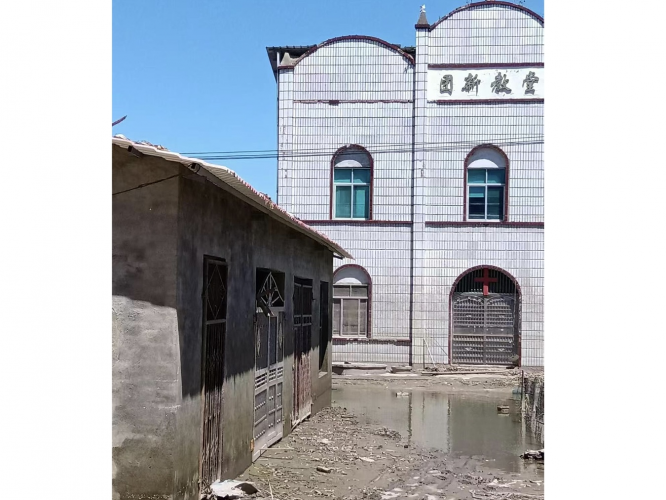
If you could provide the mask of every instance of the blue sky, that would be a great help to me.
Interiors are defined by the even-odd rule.
[[[374,36],[395,44],[415,46],[415,25],[423,0],[353,0],[304,1],[256,0],[234,1],[227,0],[188,2],[169,0],[113,0],[113,108],[112,121],[127,115],[127,119],[112,129],[114,134],[121,133],[133,140],[146,140],[179,152],[261,150],[273,150],[277,148],[276,85],[265,48],[269,46],[316,44],[333,37],[354,34]],[[276,159],[218,161],[236,171],[256,188],[276,199]],[[440,0],[425,4],[429,23],[464,4],[466,0]],[[544,15],[544,0],[526,0],[522,5]]]

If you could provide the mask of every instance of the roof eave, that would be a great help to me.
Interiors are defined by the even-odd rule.
[[[338,258],[346,258],[354,260],[352,255],[317,231],[289,214],[283,209],[267,198],[263,199],[251,186],[244,181],[233,171],[225,167],[211,164],[199,159],[186,157],[174,152],[160,150],[148,145],[135,143],[131,140],[112,137],[112,144],[124,147],[131,147],[147,155],[160,157],[166,160],[175,162],[190,168],[192,164],[199,164],[202,169],[194,169],[198,174],[204,177],[220,188],[241,199],[274,219],[303,234],[328,249]],[[215,172],[229,177],[237,185],[232,185],[217,176]]]

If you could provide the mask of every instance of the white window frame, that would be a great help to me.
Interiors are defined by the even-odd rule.
[[[335,304],[336,299],[340,301],[340,309],[338,322],[339,328],[339,333],[335,333],[332,327],[332,337],[339,338],[356,339],[369,337],[369,321],[370,307],[369,286],[366,284],[333,284],[333,291],[332,304]],[[358,314],[358,335],[342,335],[342,329],[344,310],[344,300],[357,300],[359,303],[357,308]],[[365,333],[360,333],[361,319],[361,313],[360,302],[364,300],[366,304],[365,319]],[[364,297],[355,297],[351,295],[352,293],[351,288],[363,288],[367,291]],[[350,296],[336,296],[336,287],[341,288],[346,287],[350,288]]]

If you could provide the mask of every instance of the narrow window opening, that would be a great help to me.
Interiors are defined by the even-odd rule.
[[[368,152],[357,146],[351,146],[341,150],[334,155],[333,166],[332,216],[337,219],[371,219],[372,159]]]
[[[476,221],[506,221],[507,184],[508,180],[508,161],[505,155],[496,147],[480,147],[472,151],[466,160],[465,194],[467,203],[465,216],[467,220]]]

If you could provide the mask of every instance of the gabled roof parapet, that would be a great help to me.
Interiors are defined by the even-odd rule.
[[[296,60],[293,60],[288,52],[285,52],[283,57],[278,68],[279,69],[293,68],[295,61]]]

